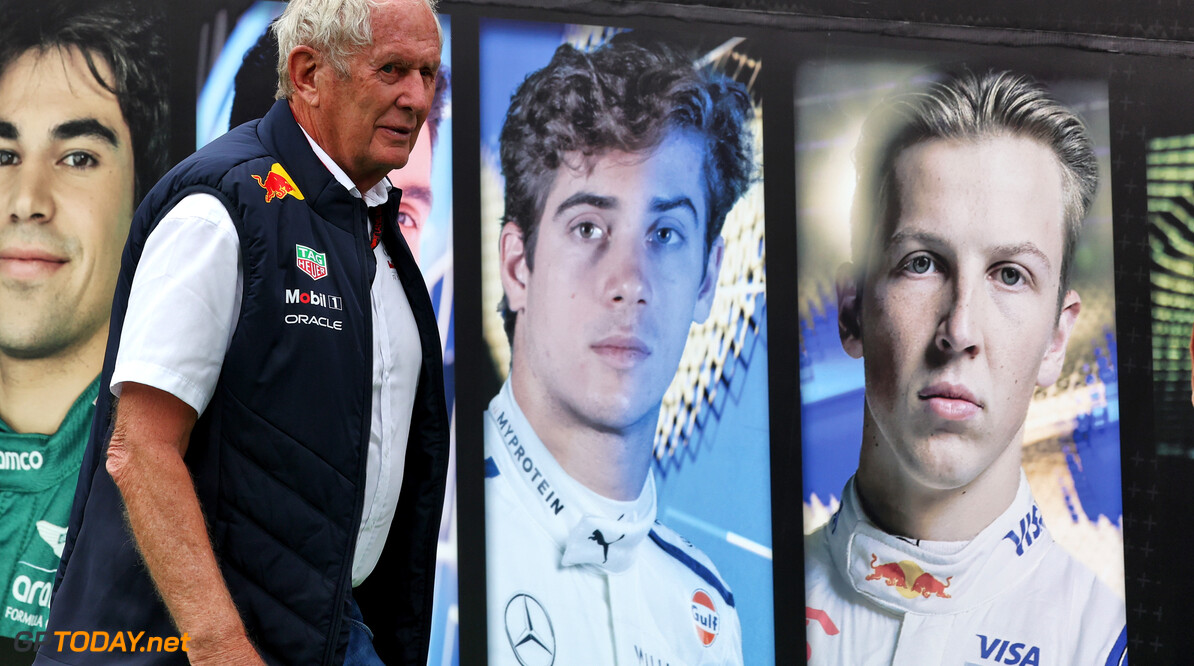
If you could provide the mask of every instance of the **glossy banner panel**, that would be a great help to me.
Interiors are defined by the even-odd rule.
[[[911,51],[877,52],[806,60],[795,71],[800,334],[800,369],[808,650],[813,663],[847,663],[863,643],[854,633],[865,624],[875,633],[868,646],[928,662],[940,649],[974,660],[995,654],[999,640],[1019,641],[1021,654],[1069,654],[1076,663],[1123,648],[1124,578],[1110,169],[1108,87],[1105,78],[1024,69],[1025,58],[1009,63]],[[1059,589],[1096,585],[1075,633],[993,619],[1026,594],[1047,588],[1045,578]],[[872,615],[881,608],[924,614],[922,633],[938,637],[922,649],[893,636],[898,627]]]
[[[483,20],[480,28],[481,179],[484,333],[496,374],[503,379],[485,415],[489,663],[768,663],[773,659],[762,133],[757,75],[764,64],[753,55],[751,43],[729,34],[666,35],[603,27]]]

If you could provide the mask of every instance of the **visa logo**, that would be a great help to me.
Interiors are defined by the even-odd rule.
[[[671,662],[662,659],[644,651],[640,646],[636,645],[634,647],[637,659],[637,663],[641,666],[671,666]]]
[[[1036,505],[1034,504],[1031,511],[1022,518],[1019,523],[1019,536],[1014,529],[1009,531],[1003,538],[1012,541],[1016,548],[1017,556],[1022,556],[1026,548],[1032,545],[1034,540],[1040,536],[1043,526],[1043,520],[1039,513]]]
[[[1019,642],[1013,643],[1008,640],[976,634],[980,639],[980,657],[984,660],[989,660],[999,663],[1017,666],[1040,666],[1040,648],[1036,646],[1030,646]]]

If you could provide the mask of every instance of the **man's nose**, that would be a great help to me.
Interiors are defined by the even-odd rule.
[[[427,116],[433,104],[436,82],[435,76],[429,80],[423,76],[423,71],[416,69],[411,69],[406,72],[400,83],[400,92],[395,102],[396,106],[413,111],[421,119]]]
[[[8,181],[6,188],[9,192],[8,210],[10,222],[48,222],[54,215],[54,206],[52,192],[52,174],[50,168],[43,168],[27,163],[5,168],[0,172],[0,178]]]
[[[960,278],[954,282],[953,289],[946,293],[945,301],[940,306],[940,317],[935,339],[936,348],[948,354],[965,354],[971,356],[977,355],[980,350],[981,329],[980,322],[983,310],[983,299],[977,291],[982,288],[972,280]]]
[[[652,300],[652,283],[647,245],[639,239],[624,238],[612,241],[603,262],[603,288],[609,303],[646,304]]]

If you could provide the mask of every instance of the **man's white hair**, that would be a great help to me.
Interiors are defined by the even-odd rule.
[[[290,0],[281,16],[275,21],[272,28],[278,41],[278,87],[275,99],[290,99],[295,91],[288,69],[288,55],[296,46],[305,45],[320,51],[339,77],[347,78],[349,73],[348,60],[355,54],[373,42],[371,14],[381,3],[377,0]],[[435,15],[438,0],[415,0],[428,8]],[[436,16],[437,32],[441,45],[443,41],[442,28]]]

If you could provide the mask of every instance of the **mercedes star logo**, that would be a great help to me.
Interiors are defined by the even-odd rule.
[[[556,647],[554,633],[550,618],[541,603],[529,595],[521,593],[515,595],[508,601],[505,611],[505,626],[508,639],[520,666],[551,666],[554,662],[555,651]]]

